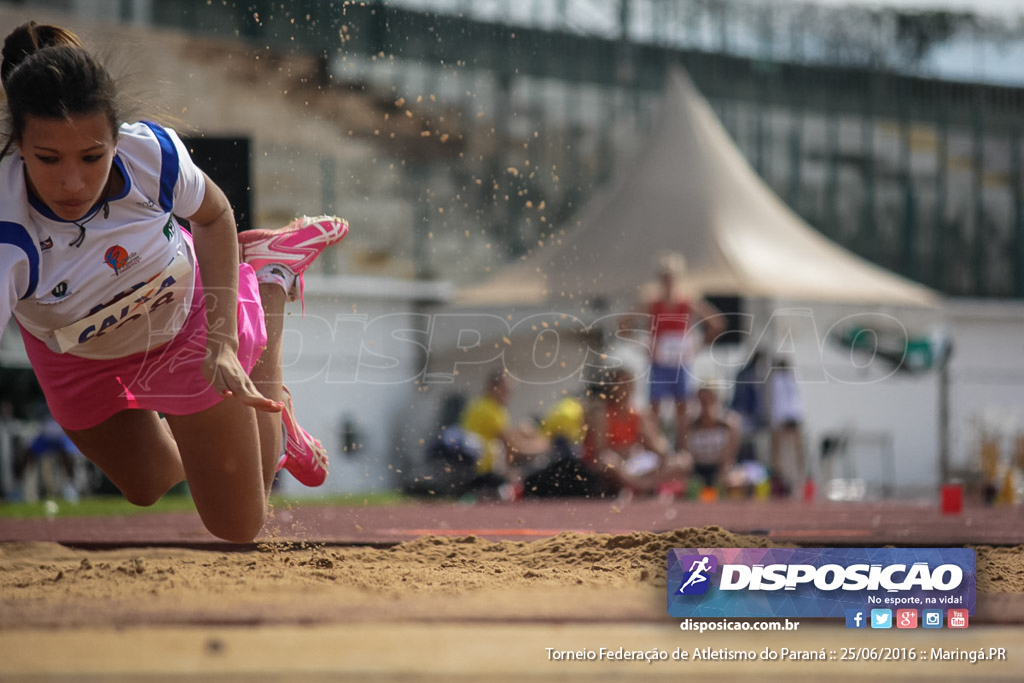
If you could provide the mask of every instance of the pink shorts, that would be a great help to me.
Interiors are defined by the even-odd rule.
[[[32,367],[45,395],[52,415],[61,426],[72,431],[92,428],[124,409],[151,410],[173,415],[192,414],[214,406],[223,399],[204,378],[200,366],[206,350],[206,309],[201,281],[197,267],[196,287],[190,312],[185,324],[174,340],[154,349],[118,359],[98,360],[53,352],[42,342],[23,329],[21,331]],[[256,277],[252,267],[244,263],[239,266],[238,302],[237,311],[239,348],[238,357],[247,372],[251,371],[267,343],[265,323]]]

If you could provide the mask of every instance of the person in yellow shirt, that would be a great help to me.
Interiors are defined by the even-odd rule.
[[[510,392],[510,378],[503,369],[490,374],[486,381],[483,394],[469,403],[462,415],[461,426],[466,430],[479,436],[483,443],[483,454],[476,464],[480,481],[493,484],[510,483],[514,484],[521,481],[521,473],[539,455],[547,452],[550,446],[548,438],[532,423],[526,422],[513,425],[507,406]]]

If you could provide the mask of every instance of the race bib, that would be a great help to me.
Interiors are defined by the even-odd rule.
[[[689,360],[688,347],[689,341],[685,332],[678,332],[672,331],[659,334],[656,339],[653,357],[654,363],[660,366],[679,367]]]
[[[185,323],[191,306],[194,287],[194,264],[191,253],[186,249],[179,252],[165,269],[129,294],[76,322],[54,331],[54,338],[58,352],[94,359],[108,359],[122,357],[154,348],[173,339]]]

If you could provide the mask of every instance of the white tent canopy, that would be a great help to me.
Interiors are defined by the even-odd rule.
[[[570,301],[583,306],[600,300],[627,304],[636,301],[653,275],[657,255],[669,249],[684,254],[687,265],[681,286],[704,294],[843,303],[935,307],[940,297],[932,290],[880,268],[829,241],[788,208],[749,166],[702,96],[680,68],[671,71],[660,119],[634,165],[603,190],[599,191],[568,229],[521,262],[507,267],[481,285],[464,289],[457,298],[459,303],[471,305],[536,304]]]
[[[806,412],[803,428],[810,445],[823,435],[839,433],[862,449],[854,454],[860,477],[898,487],[934,486],[949,460],[944,432],[947,412],[937,373],[905,374],[896,379],[892,359],[901,353],[942,338],[938,333],[946,306],[938,293],[868,262],[825,238],[787,207],[749,166],[701,95],[681,70],[670,73],[660,117],[636,156],[608,186],[598,191],[567,228],[520,262],[503,268],[482,285],[461,290],[454,301],[460,307],[504,311],[497,320],[514,323],[513,310],[525,321],[497,345],[481,331],[478,351],[490,359],[495,346],[503,350],[506,367],[539,375],[536,365],[537,315],[598,313],[634,310],[654,281],[657,258],[667,250],[682,253],[687,265],[680,284],[692,293],[742,298],[742,343],[708,347],[696,360],[694,375],[708,381],[733,379],[755,347],[790,359],[797,375]],[[578,390],[579,374],[560,381],[522,383],[521,405]],[[436,368],[459,368],[461,381],[468,377],[474,349],[459,347],[455,353],[431,359]],[[862,338],[879,345],[866,353],[835,343],[864,325],[877,333]],[[618,336],[607,334],[605,350],[613,361],[621,351]],[[562,378],[575,364],[551,365],[552,377]],[[890,444],[899,459],[887,460],[875,443]],[[516,329],[527,340],[517,344]],[[917,366],[928,367],[928,354]]]

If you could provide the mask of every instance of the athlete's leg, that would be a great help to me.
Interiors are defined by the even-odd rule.
[[[168,416],[165,423],[152,411],[123,410],[96,427],[84,430],[67,430],[68,435],[83,454],[101,469],[132,503],[145,506],[154,504],[172,487],[186,478],[200,517],[211,533],[227,540],[242,542],[251,541],[263,526],[267,507],[267,498],[281,448],[281,418],[279,413],[260,413],[236,400],[228,399],[202,412],[185,416]],[[280,372],[280,318],[278,314],[274,342],[268,341],[268,350],[279,362],[265,364],[264,373]],[[260,389],[280,401],[280,380],[278,376],[276,394],[263,385]]]
[[[228,399],[213,407],[197,414],[167,418],[179,448],[192,495],[204,524],[212,533],[227,540],[242,542],[252,540],[261,529],[265,520],[268,498],[282,450],[282,414],[254,410],[233,399]],[[282,401],[281,370],[283,315],[286,293],[279,285],[269,284],[259,286],[267,333],[267,344],[250,376],[263,395],[276,401]]]
[[[277,284],[261,284],[259,288],[264,314],[267,336],[267,344],[250,376],[257,388],[264,396],[279,402],[283,400],[281,363],[282,357],[283,316],[287,293]],[[258,426],[261,457],[265,486],[268,493],[275,477],[278,463],[283,450],[282,439],[282,418],[280,413],[268,413],[258,412],[256,417]]]
[[[227,399],[206,410],[190,415],[167,417],[167,422],[177,443],[189,487],[198,512],[208,530],[218,537],[235,542],[251,541],[263,526],[267,510],[267,488],[257,427],[257,411],[237,400]]]
[[[278,230],[248,230],[238,234],[240,259],[254,268],[260,283],[260,293],[263,303],[269,343],[251,377],[264,395],[284,403],[283,426],[261,418],[260,427],[268,485],[273,479],[274,468],[270,467],[271,445],[279,445],[273,450],[276,457],[284,449],[285,456],[281,463],[297,480],[308,486],[320,486],[327,476],[328,464],[326,449],[296,422],[290,393],[281,385],[281,334],[284,302],[302,299],[304,272],[325,248],[340,241],[348,232],[348,224],[335,216],[300,217]],[[287,436],[280,449],[280,426],[286,428]]]
[[[689,379],[690,375],[689,368],[682,364],[676,369],[677,373],[672,389],[674,404],[675,426],[674,434],[675,450],[682,451],[686,449],[686,438],[690,425],[689,409],[690,385]]]
[[[674,427],[674,436],[675,450],[681,451],[686,449],[686,439],[690,424],[689,413],[689,405],[687,399],[685,398],[677,398],[674,402],[674,412],[675,416]]]
[[[141,410],[126,410],[117,413],[97,426],[83,430],[64,430],[83,455],[97,466],[132,504],[144,506],[152,505],[172,487],[185,479],[185,474],[177,446],[166,426],[154,412]]]

